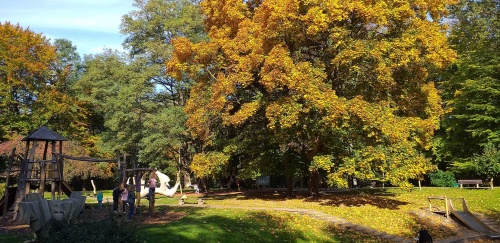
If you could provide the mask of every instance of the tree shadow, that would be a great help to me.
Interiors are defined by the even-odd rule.
[[[324,192],[312,197],[311,197],[304,191],[295,191],[292,196],[288,195],[284,190],[253,190],[243,191],[236,193],[227,193],[207,194],[204,198],[215,200],[224,200],[228,199],[245,200],[281,201],[292,200],[302,200],[305,202],[314,202],[320,204],[318,205],[335,207],[342,206],[355,207],[367,205],[371,205],[380,208],[396,210],[401,206],[409,203],[393,199],[396,195],[384,189],[357,189],[353,190],[344,190]]]
[[[356,207],[368,205],[374,206],[378,208],[385,209],[397,210],[400,206],[409,204],[407,202],[396,200],[392,198],[396,195],[383,189],[372,189],[368,190],[348,190],[330,193],[316,197],[308,198],[304,201],[317,202],[321,205],[326,206],[338,207],[339,206]]]
[[[286,193],[282,191],[266,190],[243,190],[245,191],[231,192],[225,192],[209,193],[205,194],[204,198],[215,200],[225,200],[229,199],[246,200],[252,200],[257,199],[267,201],[284,201],[291,198]],[[305,197],[304,195],[300,197]],[[293,196],[296,197],[298,196]]]

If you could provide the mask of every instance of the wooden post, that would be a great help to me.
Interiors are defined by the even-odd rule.
[[[155,199],[155,193],[152,194],[154,195],[148,195],[150,196],[149,207],[149,216],[152,217],[153,217],[154,213]]]
[[[12,150],[11,155],[9,158],[8,164],[7,171],[5,186],[5,194],[4,198],[5,198],[4,203],[3,214],[1,214],[5,217],[8,210],[9,190],[9,179],[12,166],[13,163],[15,159],[15,154],[16,150],[15,146]]]
[[[118,185],[119,184],[123,183],[123,179],[122,168],[121,163],[122,165],[120,158],[120,154],[121,153],[117,152],[117,164],[119,171],[119,181]]]
[[[46,160],[47,156],[48,145],[48,141],[45,141],[43,157],[42,158],[43,161],[39,163],[40,171],[39,191],[43,199],[44,196],[45,185],[46,179],[46,164],[44,161]]]
[[[39,164],[40,170],[39,189],[39,195],[40,193],[43,199],[44,196],[44,189],[46,178],[46,172],[45,167],[46,169],[46,163],[43,161],[42,160]]]
[[[49,165],[49,169],[51,169],[49,175],[52,180],[51,183],[51,200],[55,200],[55,195],[56,185],[59,173],[58,174],[57,168],[58,170],[57,161],[57,156],[55,155],[56,149],[56,143],[57,142],[53,141],[51,143],[51,161],[52,161]]]
[[[57,184],[58,184],[58,194],[57,199],[60,200],[60,196],[62,195],[62,186],[64,179],[63,174],[63,170],[64,158],[65,157],[61,156],[57,158],[58,176],[59,180]]]
[[[444,196],[445,204],[445,208],[446,218],[449,219],[450,219],[450,210],[448,200],[446,196]]]
[[[27,175],[26,179],[31,179],[34,177],[33,174],[33,165],[35,164],[31,163],[34,161],[34,156],[37,146],[37,141],[35,140],[32,145],[27,165]],[[25,186],[26,184],[24,195],[28,194],[30,190],[30,186],[31,184],[29,180],[27,180]]]
[[[59,141],[59,154],[61,154],[61,156],[57,157],[56,158],[56,165],[58,174],[57,175],[58,180],[57,184],[58,188],[58,194],[57,198],[59,201],[62,194],[62,184],[64,180],[64,174],[63,176],[64,166],[64,158],[62,155],[63,151],[63,146],[62,141]]]
[[[127,180],[125,168],[126,168],[126,159],[127,155],[125,153],[123,156],[123,160],[121,164],[121,167],[120,172],[122,175],[123,181],[121,182],[125,184]]]

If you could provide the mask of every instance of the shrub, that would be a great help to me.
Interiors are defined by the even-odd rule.
[[[429,174],[430,180],[432,185],[440,187],[451,187],[457,182],[453,173],[448,171],[445,172],[441,170],[437,170],[436,172]]]
[[[96,220],[91,218],[80,220],[73,220],[69,223],[63,220],[60,221],[52,220],[39,231],[37,233],[37,242],[49,243],[50,242],[86,242],[90,243],[97,242],[139,242],[136,236],[137,223],[134,221],[128,221],[126,216],[118,218],[110,216],[102,220]]]

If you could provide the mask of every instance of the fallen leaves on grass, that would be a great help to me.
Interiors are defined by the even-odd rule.
[[[160,211],[154,213],[153,217],[144,217],[143,221],[140,223],[143,224],[148,225],[165,224],[182,219],[184,217],[188,214],[187,213],[181,212],[174,212]]]

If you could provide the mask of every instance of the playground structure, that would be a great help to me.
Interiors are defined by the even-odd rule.
[[[444,214],[449,220],[453,216],[459,221],[461,222],[471,229],[477,232],[488,236],[493,239],[498,239],[500,236],[497,232],[484,223],[473,214],[469,210],[465,198],[448,198],[445,196],[439,196],[437,197],[428,197],[429,205],[429,210],[435,213]],[[444,201],[445,205],[445,210],[433,210],[432,201],[435,200],[439,200]],[[462,206],[462,210],[455,209],[452,203],[453,199],[457,199],[461,201]]]
[[[173,197],[179,188],[180,184],[180,180],[179,175],[177,175],[177,179],[175,185],[172,187],[169,186],[170,179],[168,176],[159,171],[156,171],[155,174],[156,174],[156,178],[158,178],[160,187],[155,189],[155,193],[164,195],[165,196],[169,197]],[[148,175],[147,174],[143,174],[141,178],[140,185],[141,183],[141,193],[140,195],[142,199],[144,197],[149,193],[146,181]],[[130,170],[125,170],[128,171],[137,171],[137,169],[128,169]],[[130,177],[127,181],[127,184],[130,184]],[[134,177],[133,180],[133,184],[137,183],[136,182]],[[151,169],[146,169],[149,170]]]
[[[59,220],[68,220],[79,215],[85,205],[85,197],[82,192],[75,192],[64,180],[63,170],[64,166],[64,159],[92,162],[96,162],[117,163],[119,170],[119,182],[125,182],[126,176],[126,172],[131,170],[125,170],[126,160],[126,156],[121,157],[119,153],[116,160],[104,159],[97,159],[85,157],[74,157],[63,154],[62,149],[62,142],[69,140],[44,126],[37,130],[21,140],[26,142],[26,147],[18,170],[12,170],[15,159],[16,149],[14,148],[10,157],[7,170],[6,188],[4,196],[0,200],[0,212],[4,218],[10,213],[13,215],[13,220],[17,220],[28,224],[36,231],[52,218]],[[179,180],[173,188],[167,188],[169,177],[160,172],[156,172],[159,179],[160,177],[160,188],[157,192],[172,198],[180,184]],[[45,141],[42,159],[35,159],[35,152],[39,144]],[[51,200],[44,199],[45,188],[49,183],[51,187]],[[10,178],[12,172],[18,172],[17,188]],[[62,193],[66,194],[70,199],[60,200]],[[51,149],[48,152],[49,144]],[[138,169],[131,169],[135,172]]]

